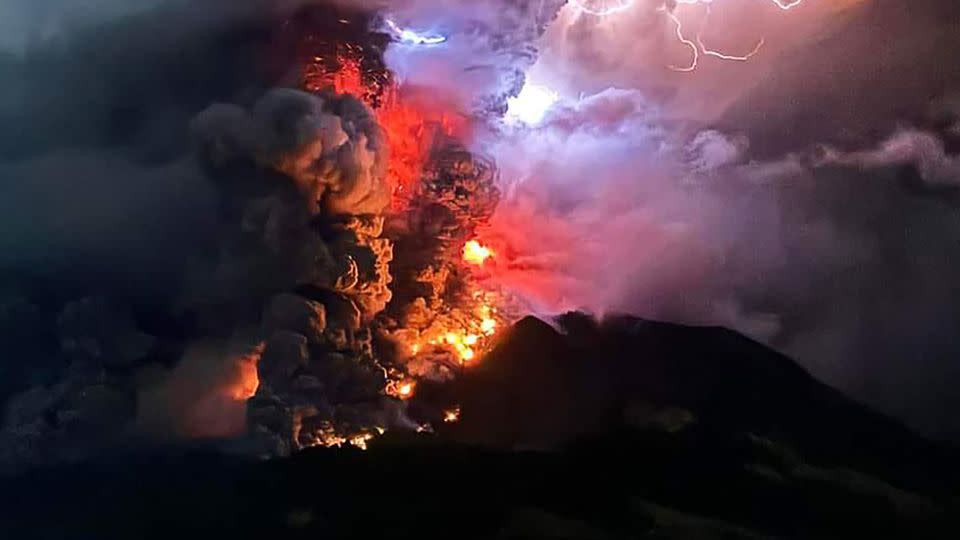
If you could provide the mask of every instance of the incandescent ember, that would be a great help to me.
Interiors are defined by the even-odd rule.
[[[368,442],[386,429],[400,428],[432,432],[432,427],[407,418],[405,402],[415,396],[418,380],[448,381],[480,360],[498,330],[511,321],[506,300],[499,291],[487,288],[478,267],[495,254],[475,240],[476,229],[490,219],[499,201],[497,170],[492,161],[467,150],[469,124],[456,107],[419,98],[415,89],[401,88],[376,59],[380,45],[373,41],[323,43],[311,56],[304,70],[304,88],[332,105],[331,111],[352,111],[337,105],[349,95],[363,102],[376,126],[369,138],[387,156],[381,176],[370,176],[373,182],[382,181],[390,196],[382,207],[361,206],[361,212],[344,213],[322,201],[343,195],[299,171],[311,171],[318,150],[298,150],[283,174],[304,179],[300,188],[315,216],[303,224],[318,231],[335,263],[329,285],[301,287],[285,301],[293,313],[314,305],[325,316],[315,338],[304,339],[298,327],[272,327],[273,337],[268,336],[261,388],[250,404],[253,427],[287,440],[291,449],[320,445],[366,447]],[[454,423],[460,411],[439,409],[429,415]],[[344,130],[352,132],[351,116],[345,116]]]

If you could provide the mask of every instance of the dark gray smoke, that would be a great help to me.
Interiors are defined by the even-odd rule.
[[[83,2],[73,2],[69,0],[45,0],[41,2],[32,2],[21,0],[10,0],[0,7],[0,47],[14,52],[21,53],[33,46],[40,46],[44,41],[61,36],[86,26],[93,26],[103,22],[130,14],[148,10],[158,4],[162,0],[147,0],[135,2],[129,2],[125,0],[87,0]]]
[[[385,373],[372,359],[370,334],[359,329],[390,301],[388,264],[392,255],[390,241],[379,238],[390,193],[384,181],[386,154],[383,136],[367,107],[351,97],[318,96],[276,86],[299,85],[299,35],[291,35],[281,22],[293,13],[280,4],[264,2],[170,2],[126,16],[92,18],[75,29],[60,29],[0,63],[7,86],[0,112],[6,129],[0,137],[1,250],[0,338],[6,351],[0,395],[6,404],[0,436],[0,466],[55,462],[89,455],[122,439],[124,445],[188,437],[231,437],[247,433],[247,401],[255,396],[256,437],[268,455],[284,451],[302,429],[292,418],[331,423],[353,413],[322,404],[339,398],[380,412]],[[339,28],[342,12],[320,9],[306,15]],[[313,364],[293,371],[277,367],[294,362],[298,350]],[[337,383],[316,386],[321,377]],[[257,376],[262,358],[265,378]]]
[[[733,51],[767,37],[767,46],[748,64],[705,58],[692,74],[666,69],[689,60],[689,50],[677,43],[674,28],[652,0],[616,17],[596,18],[541,0],[414,0],[385,3],[403,25],[449,35],[448,44],[434,48],[391,48],[385,57],[404,81],[456,98],[486,122],[475,147],[496,159],[501,170],[503,199],[486,235],[503,256],[490,273],[539,312],[574,307],[733,327],[792,354],[821,377],[935,435],[956,436],[958,399],[955,334],[960,327],[960,287],[953,285],[957,258],[957,93],[960,75],[944,51],[956,51],[960,15],[951,2],[812,2],[787,14],[761,1],[717,1],[707,42]],[[297,1],[169,1],[152,8],[107,2],[79,17],[67,8],[42,10],[22,2],[5,2],[3,24],[23,29],[0,55],[0,250],[3,397],[17,395],[6,412],[5,451],[45,459],[73,433],[115,433],[118,425],[165,435],[226,435],[241,429],[236,401],[251,388],[243,376],[258,354],[265,370],[253,404],[253,424],[290,441],[331,432],[333,424],[371,415],[338,405],[349,398],[369,409],[385,410],[372,388],[382,387],[384,374],[370,359],[372,337],[359,328],[391,298],[384,267],[392,253],[376,214],[385,202],[377,131],[356,101],[323,101],[275,88],[298,86],[296,38],[281,23]],[[561,101],[536,128],[499,125],[504,101],[527,81],[556,89]],[[702,6],[680,6],[695,20]]]

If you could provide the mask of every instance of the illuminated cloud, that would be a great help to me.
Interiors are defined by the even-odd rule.
[[[508,100],[507,118],[527,124],[538,124],[544,117],[549,110],[559,99],[559,95],[555,92],[546,87],[535,84],[528,81],[518,95]]]
[[[447,37],[439,34],[431,34],[418,32],[411,29],[401,27],[391,19],[387,18],[385,24],[392,35],[404,43],[415,45],[437,45],[447,41]]]

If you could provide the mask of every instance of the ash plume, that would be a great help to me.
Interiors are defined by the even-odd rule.
[[[85,151],[104,164],[81,197],[28,219],[22,209],[24,234],[10,239],[11,264],[4,267],[15,286],[5,305],[11,314],[34,313],[35,334],[55,337],[43,381],[27,368],[9,380],[10,412],[0,433],[3,466],[80,459],[120,440],[135,447],[207,438],[244,447],[244,452],[276,457],[312,445],[362,445],[382,429],[420,429],[404,410],[414,384],[408,378],[452,370],[458,363],[452,344],[425,343],[463,327],[461,356],[480,339],[465,332],[492,332],[495,316],[459,308],[457,302],[476,302],[468,275],[456,269],[462,242],[496,206],[495,167],[465,150],[444,127],[433,145],[433,115],[446,123],[446,109],[420,111],[420,101],[394,111],[416,143],[398,150],[424,154],[392,156],[410,161],[401,178],[389,167],[391,124],[370,107],[397,106],[385,92],[391,82],[380,58],[386,43],[373,14],[344,5],[293,2],[283,6],[256,2],[199,6],[170,2],[150,11],[91,28],[101,41],[129,42],[96,63],[72,65],[73,52],[57,43],[30,51],[9,68],[24,73],[23,93],[40,92],[26,107],[9,107],[9,121],[27,126],[24,139],[4,141],[0,149],[12,168],[22,168],[24,180],[12,185],[11,211],[31,193],[67,192],[67,177],[24,191],[41,170],[35,163]],[[140,37],[179,15],[186,20],[167,37],[202,60],[184,67],[163,44]],[[32,268],[30,250],[56,261],[58,268],[82,269],[92,275],[110,267],[118,278],[98,280],[78,273],[70,282]],[[66,334],[50,320],[72,319],[78,301],[99,324]],[[89,243],[76,242],[82,230],[58,237],[48,232],[76,211],[76,224],[91,228]],[[371,87],[337,88],[324,69],[343,75],[349,65],[357,65],[357,81]],[[69,85],[103,80],[98,87],[67,97],[41,91],[52,84]],[[125,194],[128,188],[134,195],[116,200],[116,212],[94,212],[105,193]],[[61,36],[82,53],[94,46],[85,30]],[[405,209],[393,208],[400,180],[418,201]],[[414,361],[400,329],[423,341],[424,355]],[[76,140],[68,138],[51,122],[28,121],[51,118],[77,130]],[[440,213],[445,224],[435,240],[428,235]],[[123,175],[125,164],[152,174]],[[410,248],[394,262],[396,242]],[[23,241],[35,231],[43,246]],[[29,350],[32,342],[15,342],[17,350]],[[128,317],[111,315],[114,304]]]
[[[237,436],[246,430],[247,400],[254,396],[259,386],[257,366],[263,348],[255,347],[248,351],[230,350],[230,344],[198,342],[190,345],[174,369],[167,374],[159,375],[158,380],[145,382],[139,392],[137,422],[140,429],[155,436],[186,438],[205,438]]]
[[[1,321],[5,348],[23,359],[4,364],[2,395],[9,398],[1,434],[3,463],[50,462],[92,454],[119,435],[133,440],[248,435],[266,456],[314,445],[364,444],[380,428],[418,428],[405,411],[410,377],[449,380],[480,338],[491,303],[478,292],[480,284],[511,294],[526,310],[547,315],[572,308],[732,327],[795,356],[820,377],[936,435],[956,435],[955,367],[957,225],[957,71],[935,62],[937,48],[956,43],[957,9],[934,0],[897,5],[870,1],[813,3],[786,16],[764,2],[718,1],[702,38],[724,49],[770,38],[751,62],[703,61],[694,72],[672,71],[688,55],[660,2],[646,1],[615,17],[593,17],[560,0],[409,1],[367,2],[169,2],[142,11],[104,10],[76,29],[51,25],[19,51],[0,56],[0,74],[14,82],[0,90],[0,117],[9,128],[0,139]],[[469,126],[454,137],[433,116],[399,130],[419,134],[411,161],[390,157],[386,86],[393,83]],[[558,101],[535,126],[510,121],[509,104],[528,84],[552,88]],[[447,37],[442,47],[413,47],[384,32],[385,16],[402,26]],[[497,254],[479,270],[468,272],[457,264],[463,242],[476,236]],[[325,83],[344,51],[352,51],[360,88]],[[399,211],[390,163],[402,162],[416,173]],[[668,5],[689,12],[691,29],[704,22],[699,7]],[[65,444],[74,433],[84,433],[82,444]]]
[[[448,38],[442,48],[427,49],[400,45],[386,50],[385,59],[390,67],[405,84],[429,88],[431,92],[439,92],[467,109],[484,116],[501,115],[505,112],[507,99],[517,94],[522,87],[526,71],[537,59],[537,40],[556,18],[566,0],[479,0],[450,0],[444,1],[426,0],[400,1],[389,3],[383,11],[403,25],[440,33]]]
[[[667,6],[710,46],[738,51],[766,38],[763,48],[747,62],[726,62],[706,57],[688,74],[668,69],[688,61],[690,52],[676,37],[676,28],[660,9],[664,2],[638,2],[622,13],[597,18],[568,4],[533,46],[539,53],[523,80],[556,91],[558,100],[539,125],[505,125],[489,114],[490,131],[480,133],[474,148],[493,156],[501,170],[503,198],[481,239],[501,255],[489,267],[491,279],[522,298],[532,311],[547,314],[582,307],[597,312],[626,312],[670,321],[731,326],[794,356],[819,377],[933,435],[953,438],[958,426],[945,412],[956,402],[952,336],[957,327],[956,290],[948,276],[956,262],[956,113],[948,106],[960,85],[960,71],[942,66],[942,51],[955,48],[960,15],[951,3],[933,0],[907,4],[873,1],[808,3],[787,13],[765,2],[712,2],[712,18],[704,28],[703,6]],[[407,58],[389,58],[401,70]]]
[[[391,199],[385,180],[386,150],[380,128],[366,106],[353,97],[272,87],[299,84],[300,42],[276,31],[291,10],[258,2],[197,6],[172,1],[154,9],[63,34],[0,67],[18,75],[17,102],[0,108],[10,126],[24,125],[21,138],[0,140],[5,198],[3,336],[25,360],[4,365],[5,421],[0,433],[2,467],[80,459],[122,439],[125,445],[153,444],[157,441],[249,435],[263,454],[276,455],[325,433],[335,437],[344,423],[370,427],[403,420],[382,394],[386,373],[373,356],[369,323],[390,301],[392,242],[382,237],[383,211]],[[321,7],[298,14],[342,28],[336,8]],[[178,17],[184,20],[166,34],[178,47],[143,37]],[[88,63],[76,60],[106,42],[110,51]],[[364,14],[352,12],[359,22],[353,38],[368,36]],[[53,85],[79,88],[66,95],[43,90]],[[182,66],[183,51],[198,55],[196,65]],[[276,53],[281,61],[262,61]]]

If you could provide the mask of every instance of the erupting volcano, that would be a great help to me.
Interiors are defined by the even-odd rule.
[[[364,447],[369,438],[390,428],[429,430],[432,423],[453,421],[451,410],[421,410],[418,418],[391,417],[389,400],[407,401],[414,397],[418,380],[449,381],[461,370],[479,362],[498,331],[516,319],[509,297],[471,267],[480,267],[495,254],[475,239],[476,230],[488,221],[499,201],[497,169],[491,161],[469,151],[472,121],[460,104],[431,96],[423,89],[402,84],[385,66],[380,55],[392,39],[410,41],[394,22],[386,20],[386,34],[367,21],[344,41],[317,40],[308,32],[301,46],[307,61],[303,69],[303,89],[313,94],[325,114],[338,114],[348,136],[352,119],[337,111],[358,101],[370,114],[366,137],[356,141],[383,157],[383,169],[371,169],[369,194],[350,194],[362,187],[328,176],[321,163],[327,153],[322,124],[319,141],[292,148],[292,158],[282,158],[275,166],[296,180],[315,217],[352,238],[353,246],[342,254],[345,272],[333,278],[333,287],[302,287],[295,297],[288,294],[277,309],[298,309],[297,302],[326,315],[328,327],[340,318],[331,311],[331,303],[356,314],[351,325],[331,335],[329,330],[313,346],[295,317],[278,315],[278,324],[269,325],[261,367],[265,382],[250,404],[255,429],[289,438],[292,447],[351,444]],[[344,394],[338,398],[325,391],[319,405],[304,395],[302,385],[328,380],[330,374],[301,369],[276,371],[276,363],[297,363],[285,357],[293,351],[305,355],[294,343],[310,344],[302,362],[307,366],[318,364],[317,356],[342,354],[373,375],[364,392],[375,392],[370,396]],[[326,201],[341,199],[360,202],[358,212],[345,204],[332,209]],[[375,184],[382,181],[389,193],[389,203],[380,205]],[[257,423],[259,418],[288,417],[293,421]],[[359,126],[367,122],[359,108]]]
[[[950,69],[944,51],[960,50],[960,10],[945,0],[270,0],[8,1],[0,9],[0,351],[0,474],[12,473],[13,499],[0,504],[0,537],[63,537],[114,528],[124,537],[188,537],[159,525],[185,523],[229,537],[608,538],[937,538],[942,527],[957,533],[958,455],[958,415],[960,292],[953,277],[960,257],[960,70]],[[10,522],[29,532],[3,536]]]

